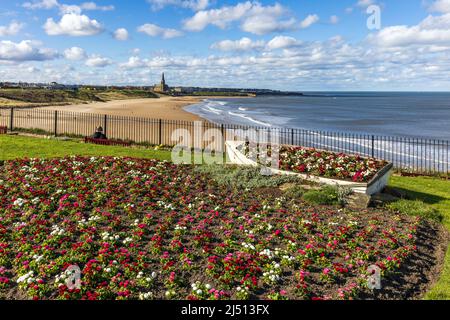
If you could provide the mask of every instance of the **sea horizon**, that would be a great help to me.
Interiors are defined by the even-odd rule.
[[[400,136],[444,140],[450,140],[450,127],[448,123],[450,118],[450,92],[350,91],[305,91],[303,96],[264,96],[248,98],[213,98],[205,99],[200,103],[187,106],[183,109],[214,123],[286,128],[379,135],[386,136]]]

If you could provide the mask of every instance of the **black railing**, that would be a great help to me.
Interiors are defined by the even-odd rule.
[[[193,147],[208,147],[222,152],[224,145],[224,139],[230,139],[230,135],[237,129],[246,130],[253,129],[253,134],[264,133],[277,136],[282,144],[309,147],[337,152],[355,154],[382,159],[392,162],[397,169],[414,173],[449,173],[449,141],[419,138],[371,135],[298,129],[244,126],[240,125],[215,124],[203,121],[201,128],[193,122],[109,115],[35,109],[10,108],[12,109],[0,109],[0,126],[6,126],[11,130],[23,130],[43,134],[59,136],[74,136],[83,137],[92,135],[94,130],[97,126],[102,125],[108,137],[114,139],[153,145],[168,145],[183,144]],[[219,142],[218,138],[209,137],[200,146],[195,144],[195,128],[201,129],[200,134],[208,136],[209,129],[218,129],[223,138]],[[182,141],[178,134],[174,133],[177,128],[183,132],[189,132],[192,138],[188,141]]]

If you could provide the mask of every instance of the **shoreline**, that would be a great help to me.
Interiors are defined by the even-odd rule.
[[[106,102],[95,102],[83,104],[37,107],[36,109],[43,110],[61,111],[87,113],[123,116],[142,117],[156,119],[180,121],[195,121],[212,122],[193,113],[184,110],[185,107],[199,103],[206,99],[213,98],[223,98],[221,97],[213,97],[205,96],[203,97],[162,97],[158,99],[147,98],[139,99],[114,100]]]

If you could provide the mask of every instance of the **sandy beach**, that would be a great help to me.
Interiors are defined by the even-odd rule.
[[[98,102],[86,104],[59,106],[54,106],[39,108],[37,109],[78,112],[100,114],[127,116],[141,117],[157,119],[172,120],[197,121],[206,121],[196,115],[183,110],[184,107],[190,105],[200,102],[208,97],[162,97],[158,99],[139,99],[117,100],[106,102]]]

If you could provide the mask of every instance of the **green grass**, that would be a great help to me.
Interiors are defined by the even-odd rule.
[[[165,151],[140,148],[126,148],[119,146],[105,146],[90,144],[83,144],[81,140],[65,141],[17,136],[10,136],[2,135],[0,138],[0,160],[10,160],[20,158],[56,158],[73,155],[88,156],[115,156],[158,159],[161,160],[171,160],[171,152]]]
[[[427,204],[430,208],[438,211],[442,216],[442,222],[447,229],[450,230],[450,181],[437,178],[427,177],[398,177],[396,176],[391,178],[390,186],[405,192],[414,201],[409,201],[413,203],[418,201]],[[439,280],[430,291],[426,294],[425,299],[441,300],[443,299],[450,300],[450,248],[449,248],[446,255],[444,269]]]

